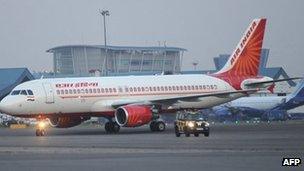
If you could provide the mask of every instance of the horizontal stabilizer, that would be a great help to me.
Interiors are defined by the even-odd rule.
[[[273,83],[287,81],[300,79],[304,79],[301,77],[295,77],[291,78],[281,79],[266,81],[264,81],[249,83],[245,84],[245,86],[257,86],[262,84]]]

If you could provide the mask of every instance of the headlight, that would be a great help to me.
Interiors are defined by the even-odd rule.
[[[188,124],[187,125],[192,128],[195,126],[193,122],[188,122]]]
[[[46,123],[42,121],[41,121],[38,123],[38,127],[41,129],[45,128],[46,127]]]
[[[209,123],[207,121],[205,124],[206,127],[209,127]]]

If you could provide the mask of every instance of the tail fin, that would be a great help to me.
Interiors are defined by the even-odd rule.
[[[263,40],[266,22],[266,19],[262,18],[263,19],[257,19],[253,20],[244,34],[233,53],[231,55],[227,62],[221,70],[214,74],[227,75],[250,76],[257,76],[258,74],[259,67],[260,61],[260,56]]]

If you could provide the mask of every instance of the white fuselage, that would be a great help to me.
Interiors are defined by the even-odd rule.
[[[18,90],[32,90],[33,95],[9,95],[1,101],[0,107],[3,112],[16,116],[39,115],[55,114],[59,115],[64,114],[101,114],[107,112],[113,112],[115,109],[111,106],[116,103],[129,103],[137,101],[150,101],[156,99],[198,94],[211,93],[236,90],[226,82],[220,79],[206,75],[157,75],[155,76],[135,76],[113,77],[94,77],[78,78],[44,79],[29,81],[19,85],[11,92]],[[161,105],[167,109],[194,108],[206,108],[221,104],[243,96],[243,93],[237,93],[224,96],[215,96],[205,97],[201,99],[192,101],[178,101],[171,106]]]

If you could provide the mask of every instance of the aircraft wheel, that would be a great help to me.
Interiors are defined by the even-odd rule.
[[[118,133],[120,131],[120,127],[116,122],[114,123],[113,124],[112,129],[113,133]]]
[[[120,129],[120,126],[115,122],[107,122],[105,125],[105,131],[108,133],[118,133]]]
[[[36,136],[40,136],[40,130],[37,129],[36,132]]]
[[[162,121],[158,121],[160,122],[156,122],[155,126],[157,131],[161,132],[165,131],[166,127],[165,123]]]
[[[37,129],[36,132],[36,136],[45,136],[46,135],[46,131],[43,129]]]
[[[207,132],[205,132],[204,135],[205,137],[209,137],[209,131]]]
[[[111,124],[112,123],[108,122],[105,124],[105,129],[106,133],[112,133]]]
[[[195,133],[194,135],[195,137],[199,137],[199,133]]]
[[[157,131],[156,130],[156,122],[154,121],[153,120],[150,124],[150,130],[153,132]]]

